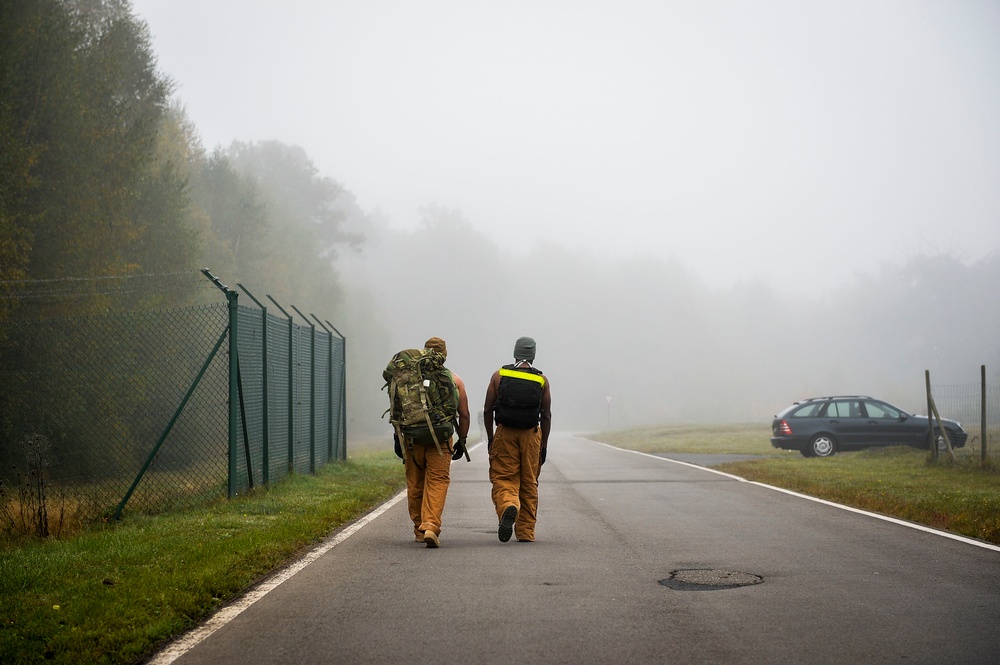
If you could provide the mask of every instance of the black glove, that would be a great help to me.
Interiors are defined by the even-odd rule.
[[[539,457],[539,466],[544,465],[546,458],[547,447],[541,447]]]
[[[394,452],[400,459],[404,459],[404,458],[398,434],[394,433]]]
[[[460,459],[465,455],[466,443],[466,438],[459,438],[455,444],[453,449],[452,460],[456,461]]]

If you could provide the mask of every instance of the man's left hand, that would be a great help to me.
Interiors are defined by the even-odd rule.
[[[452,457],[452,461],[456,461],[460,459],[465,455],[466,451],[466,438],[459,438],[454,446]]]

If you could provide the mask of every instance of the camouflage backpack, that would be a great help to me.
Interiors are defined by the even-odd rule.
[[[387,414],[401,441],[404,437],[415,444],[426,445],[434,444],[441,452],[441,441],[447,442],[457,427],[459,397],[457,388],[450,371],[444,368],[445,356],[435,350],[426,349],[408,349],[396,353],[383,371],[383,377],[386,382],[382,389],[388,388],[390,406],[383,415]]]

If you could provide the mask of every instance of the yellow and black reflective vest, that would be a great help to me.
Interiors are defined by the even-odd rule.
[[[500,378],[497,401],[495,407],[495,419],[497,423],[515,429],[530,429],[538,427],[541,407],[541,401],[545,380],[542,371],[531,367],[519,368],[514,364],[504,366],[499,370]]]

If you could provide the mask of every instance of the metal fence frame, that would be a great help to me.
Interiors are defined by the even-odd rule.
[[[149,512],[168,510],[224,495],[231,498],[294,473],[314,473],[321,464],[346,459],[346,338],[330,323],[292,308],[306,323],[301,325],[269,295],[283,317],[275,316],[242,285],[237,285],[258,307],[240,305],[238,294],[205,269],[201,272],[226,296],[225,315],[218,316],[220,305],[59,320],[10,323],[0,339],[19,339],[32,346],[33,358],[59,353],[58,359],[43,369],[28,361],[17,367],[0,367],[0,406],[9,407],[0,436],[9,461],[20,437],[39,432],[57,441],[54,465],[45,469],[0,469],[0,480],[9,488],[20,483],[21,474],[46,473],[57,497],[72,492],[76,503],[87,506],[81,518],[121,517],[126,508]],[[129,364],[117,368],[102,355],[100,380],[90,381],[84,356],[98,351]],[[48,399],[20,399],[3,392],[12,377],[16,386],[35,385]],[[109,406],[101,411],[84,407],[102,398],[113,383],[122,396],[103,399]],[[100,460],[99,474],[92,465],[73,468],[73,454]],[[175,348],[187,350],[183,364],[171,355]],[[147,392],[156,391],[156,406],[145,403]],[[199,340],[177,337],[197,329]],[[150,421],[137,423],[128,408]],[[173,321],[184,321],[174,334]],[[80,402],[68,404],[70,394]]]

